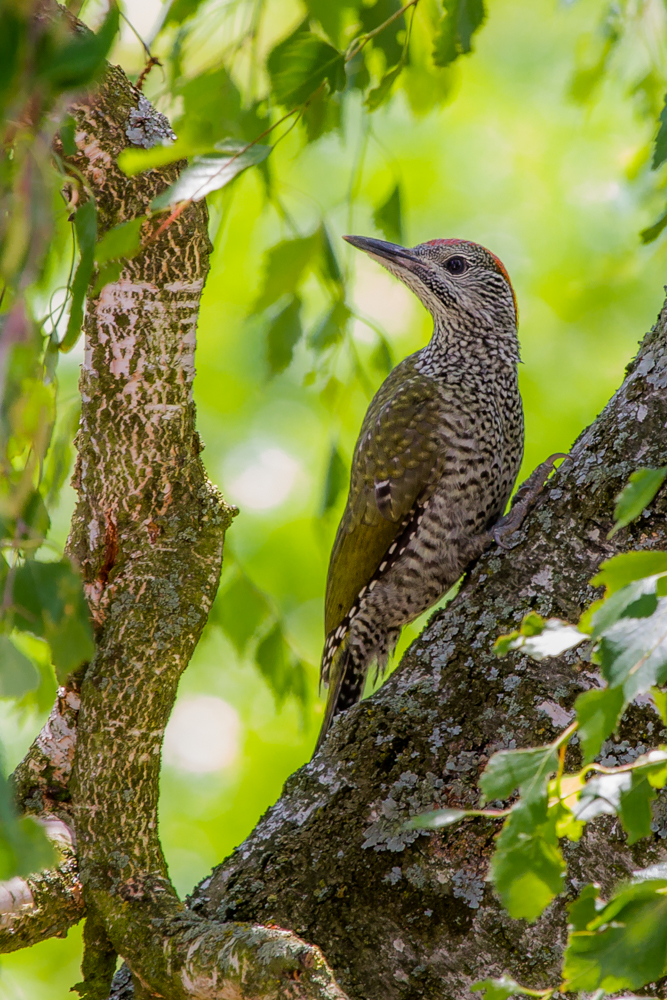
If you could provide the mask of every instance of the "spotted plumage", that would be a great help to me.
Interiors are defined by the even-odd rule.
[[[496,256],[476,244],[459,240],[434,240],[409,249],[372,239],[345,237],[392,272],[414,292],[434,317],[434,331],[428,346],[402,361],[379,388],[366,413],[353,456],[348,500],[333,546],[328,575],[325,616],[326,636],[320,678],[330,689],[318,748],[336,715],[360,699],[368,669],[374,662],[382,671],[403,627],[436,602],[490,542],[489,530],[503,513],[517,475],[523,453],[523,414],[517,379],[519,357],[516,302],[507,272]]]

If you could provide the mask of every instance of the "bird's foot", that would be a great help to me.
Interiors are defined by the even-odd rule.
[[[559,459],[569,459],[569,455],[562,453],[555,453],[537,467],[520,487],[514,496],[510,510],[507,514],[500,518],[491,531],[492,537],[501,548],[507,549],[511,548],[504,540],[519,529],[530,507],[538,497],[554,468],[554,463]]]

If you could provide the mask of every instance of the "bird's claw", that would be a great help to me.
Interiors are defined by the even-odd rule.
[[[569,455],[562,453],[555,453],[539,465],[519,488],[513,499],[510,511],[504,516],[500,518],[491,531],[492,537],[499,547],[507,550],[513,547],[506,544],[504,538],[513,534],[520,528],[528,510],[540,493],[553,470],[555,461],[562,459],[571,460]]]

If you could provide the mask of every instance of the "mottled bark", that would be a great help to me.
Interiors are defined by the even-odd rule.
[[[197,314],[210,251],[205,204],[191,204],[158,236],[161,217],[143,223],[141,252],[126,264],[118,280],[89,297],[85,323],[85,354],[80,381],[82,410],[74,484],[79,495],[67,548],[81,568],[96,636],[97,654],[69,692],[61,692],[52,717],[14,776],[20,806],[41,816],[60,815],[74,832],[78,871],[47,873],[55,888],[48,906],[28,882],[7,892],[10,909],[22,906],[21,926],[0,940],[0,949],[14,947],[20,929],[22,945],[62,931],[86,911],[83,991],[90,997],[107,996],[117,954],[131,970],[135,995],[169,997],[296,997],[344,1000],[320,952],[288,931],[274,927],[212,923],[185,909],[171,885],[156,828],[161,746],[179,681],[201,634],[218,585],[225,532],[235,512],[205,477],[192,397]],[[129,144],[149,145],[172,136],[167,121],[132,87],[120,69],[111,66],[97,94],[72,106],[77,154],[64,159],[96,197],[99,231],[148,213],[152,200],[178,176],[179,164],[128,179],[117,169],[117,155]],[[84,902],[53,919],[70,877],[76,877]]]
[[[189,905],[210,919],[271,921],[290,928],[321,947],[348,996],[365,1000],[426,997],[468,998],[475,979],[508,972],[529,986],[556,986],[566,924],[563,898],[554,903],[534,926],[507,917],[486,878],[497,824],[480,818],[440,833],[405,831],[404,822],[414,814],[442,806],[472,806],[478,802],[477,780],[490,755],[498,749],[543,744],[569,723],[577,694],[597,684],[594,668],[575,652],[538,663],[516,653],[498,661],[491,648],[498,635],[513,629],[529,609],[574,621],[597,594],[588,582],[603,559],[628,548],[667,548],[667,491],[663,490],[639,520],[607,541],[616,496],[634,468],[667,465],[667,307],[630,367],[624,384],[592,426],[583,433],[529,515],[510,553],[494,547],[477,562],[454,601],[434,618],[379,693],[339,718],[319,755],[287,781],[283,795],[234,854],[197,888]],[[570,899],[582,881],[598,880],[606,890],[633,869],[666,858],[667,800],[661,796],[656,804],[653,839],[628,848],[618,823],[609,819],[589,824],[580,844],[565,843]],[[618,737],[602,748],[608,762],[628,760],[667,737],[657,714],[645,700],[629,710]]]

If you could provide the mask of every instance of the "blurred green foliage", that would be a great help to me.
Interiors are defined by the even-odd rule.
[[[181,685],[180,706],[206,695],[232,706],[240,725],[217,770],[198,772],[174,741],[163,772],[160,833],[176,886],[184,894],[239,842],[278,795],[283,781],[312,752],[321,708],[316,696],[327,558],[345,497],[350,456],[369,399],[393,363],[426,343],[429,319],[409,292],[339,239],[347,231],[413,243],[442,235],[475,239],[499,254],[511,273],[521,309],[522,390],[528,423],[524,474],[551,452],[565,451],[614,391],[643,331],[651,325],[662,302],[664,251],[656,240],[666,222],[663,108],[667,78],[665,9],[661,1],[629,2],[534,0],[420,0],[400,16],[399,0],[332,2],[325,0],[174,0],[171,6],[130,0],[122,8],[163,64],[150,72],[143,90],[171,120],[179,140],[172,146],[134,151],[122,165],[130,173],[189,154],[196,185],[169,194],[169,212],[183,196],[208,195],[214,251],[200,316],[195,390],[208,474],[242,510],[229,533],[220,590],[203,640]],[[74,501],[68,481],[76,423],[80,309],[88,283],[114,279],[122,259],[133,254],[138,230],[98,236],[93,227],[93,206],[70,176],[64,185],[49,151],[52,131],[67,107],[62,99],[50,120],[27,124],[26,139],[0,177],[11,210],[2,219],[37,220],[7,227],[3,273],[8,285],[0,316],[5,323],[26,302],[3,399],[5,470],[13,505],[2,508],[9,570],[37,554],[37,564],[67,566],[61,558]],[[0,723],[11,768],[39,729],[52,702],[58,656],[49,628],[60,628],[54,590],[48,616],[38,608],[29,631],[4,633],[17,687],[0,691]],[[66,938],[0,959],[0,997],[65,998],[81,937],[75,930]],[[100,30],[63,66],[61,37],[45,48],[54,64],[31,81],[44,92],[44,117],[61,89],[93,73],[115,26],[91,0],[81,14]],[[1,85],[10,88],[25,55],[19,21],[30,5],[5,4]],[[138,78],[146,58],[134,35],[125,27],[111,57]],[[22,162],[37,166],[31,199],[18,182]],[[70,118],[60,132],[66,154],[74,137]],[[404,629],[399,654],[424,624]]]

